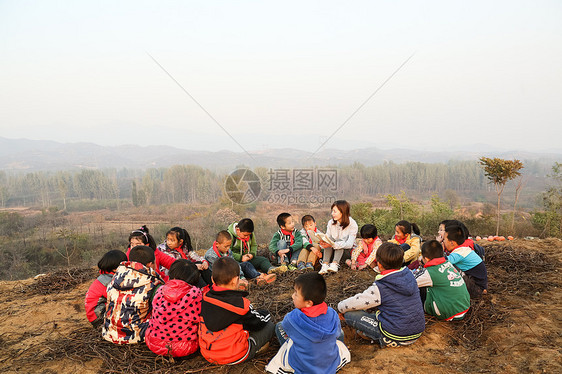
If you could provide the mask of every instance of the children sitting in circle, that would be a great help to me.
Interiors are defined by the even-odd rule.
[[[234,364],[249,360],[266,348],[275,331],[281,347],[265,369],[272,373],[306,372],[315,373],[335,373],[351,360],[349,351],[343,342],[342,326],[336,311],[326,305],[327,284],[323,274],[337,272],[343,252],[352,248],[351,259],[346,261],[351,270],[375,269],[380,273],[365,291],[346,298],[337,304],[341,319],[361,336],[378,343],[381,347],[409,345],[419,339],[425,329],[425,313],[446,321],[463,319],[470,307],[470,297],[478,297],[487,292],[487,274],[485,265],[468,236],[468,230],[462,222],[450,219],[440,223],[438,239],[420,245],[419,229],[416,224],[400,220],[395,226],[395,235],[390,241],[383,243],[374,224],[365,224],[360,228],[361,237],[353,248],[358,226],[350,216],[350,204],[339,199],[332,206],[332,219],[328,222],[326,234],[332,244],[318,240],[315,220],[311,215],[304,215],[301,221],[303,229],[298,231],[290,213],[280,213],[277,218],[278,230],[270,241],[269,249],[280,261],[280,267],[273,267],[266,257],[258,256],[253,220],[245,218],[218,233],[212,246],[201,256],[192,248],[190,235],[181,227],[174,227],[166,233],[166,241],[158,249],[145,225],[130,234],[127,255],[119,251],[109,251],[98,263],[100,275],[89,288],[85,302],[87,317],[94,326],[103,322],[102,335],[104,339],[117,344],[145,342],[150,350],[157,354],[184,358],[200,349],[203,358],[214,364]],[[295,309],[286,314],[281,322],[272,320],[268,311],[253,309],[248,296],[249,285],[247,279],[255,279],[258,285],[267,286],[291,265],[296,265],[297,270],[303,273],[294,279],[292,299]],[[424,266],[413,273],[406,266],[419,258]],[[313,269],[318,258],[322,260],[320,272],[304,272]],[[198,282],[206,271],[210,280],[204,283]]]

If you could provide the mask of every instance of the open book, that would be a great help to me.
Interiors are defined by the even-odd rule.
[[[336,245],[335,244],[327,235],[319,231],[313,232],[315,231],[309,230],[307,232],[312,242],[311,244],[316,247],[318,247],[320,241],[324,241],[332,246]]]

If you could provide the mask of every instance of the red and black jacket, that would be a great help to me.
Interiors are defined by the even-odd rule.
[[[214,285],[203,296],[201,307],[201,315],[199,335],[200,352],[206,360],[212,363],[223,364],[237,363],[246,360],[249,350],[249,331],[257,331],[263,329],[271,317],[268,313],[260,313],[252,308],[249,300],[245,298],[249,292],[226,289]]]

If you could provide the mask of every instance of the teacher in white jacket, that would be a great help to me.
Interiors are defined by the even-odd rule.
[[[358,226],[354,219],[350,215],[350,204],[344,200],[336,200],[331,207],[331,211],[332,219],[327,223],[326,235],[335,243],[332,245],[321,240],[320,245],[324,250],[322,266],[318,274],[325,274],[329,272],[337,272],[339,269],[339,264],[345,249],[352,249],[354,245],[358,230]],[[333,253],[333,259],[331,263],[330,262]]]

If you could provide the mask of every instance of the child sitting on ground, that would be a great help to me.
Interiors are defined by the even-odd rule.
[[[338,303],[338,311],[342,313],[347,324],[370,339],[379,343],[382,347],[408,345],[414,343],[421,335],[425,328],[425,321],[424,312],[419,290],[413,274],[406,267],[402,267],[404,251],[401,247],[394,243],[386,242],[379,247],[376,254],[376,259],[381,274],[377,275],[373,284],[363,292]],[[375,314],[364,311],[378,306],[378,310]]]
[[[469,237],[469,230],[463,222],[456,220],[445,220],[440,223],[436,239],[443,245],[445,230],[445,226],[450,225],[457,225],[461,227],[465,241],[462,246],[467,246],[474,250],[483,261],[485,261],[485,251],[483,247],[476,243],[471,239]],[[449,254],[444,247],[445,251],[445,255]]]
[[[105,313],[107,298],[107,287],[120,263],[127,260],[127,257],[125,253],[119,250],[112,250],[103,255],[103,257],[99,260],[98,265],[100,275],[98,277],[90,286],[86,294],[85,301],[85,308],[88,321],[91,322],[94,327],[100,326],[103,322]]]
[[[335,373],[351,360],[349,351],[343,342],[343,334],[337,312],[325,303],[327,288],[325,278],[316,272],[301,274],[294,280],[294,290],[292,297],[295,309],[287,314],[282,321],[276,325],[276,331],[281,347],[279,351],[266,367],[266,371],[273,373],[316,373],[320,374]]]
[[[435,316],[439,319],[449,321],[463,319],[465,315],[470,307],[470,297],[465,283],[460,273],[444,256],[442,245],[436,240],[432,240],[422,245],[422,254],[424,266],[423,270],[415,275],[418,287],[427,287],[424,305],[424,309],[427,314]]]
[[[203,257],[197,254],[192,247],[190,235],[185,229],[178,227],[172,227],[166,234],[166,241],[158,246],[159,250],[175,259],[187,259],[195,264],[201,275],[198,286],[202,288],[206,285],[211,283],[211,271],[208,269],[209,265],[208,261]],[[167,276],[167,270],[162,268],[161,272]]]
[[[102,333],[104,339],[117,344],[126,344],[143,342],[151,313],[151,301],[156,287],[164,283],[155,270],[155,256],[152,248],[145,246],[136,246],[131,249],[128,262],[121,263],[107,288],[107,308]]]
[[[287,270],[287,268],[273,267],[268,259],[262,256],[257,256],[257,244],[254,232],[254,224],[252,220],[248,218],[244,218],[237,223],[233,223],[227,228],[232,237],[232,243],[230,248],[234,259],[240,263],[245,262],[250,262],[256,270],[268,274],[276,272],[282,272]]]
[[[239,291],[239,275],[240,269],[238,263],[230,257],[220,257],[213,265],[212,279],[214,283],[208,292],[203,295],[199,336],[199,343],[202,356],[211,363],[224,364],[235,364],[253,358],[260,349],[267,344],[273,335],[274,325],[270,320],[271,316],[268,312],[253,310],[249,300],[244,297],[249,294],[244,291]]]
[[[484,263],[477,253],[469,247],[464,245],[466,239],[462,227],[453,222],[445,226],[444,245],[446,250],[450,253],[448,256],[448,261],[462,271],[465,275],[464,279],[471,298],[475,298],[487,293],[488,284],[486,267]]]
[[[205,258],[209,263],[209,268],[212,272],[212,264],[218,259],[224,257],[233,257],[230,248],[232,241],[232,237],[228,231],[224,230],[219,232],[213,245],[205,254]],[[246,279],[255,279],[258,286],[262,286],[273,282],[277,279],[275,274],[264,274],[257,271],[250,262],[241,262],[239,264],[241,269],[240,276],[240,289],[246,291],[249,289],[249,285]]]
[[[376,264],[376,252],[378,248],[382,243],[382,239],[379,239],[376,226],[371,224],[366,224],[361,227],[360,232],[362,238],[352,252],[351,259],[346,260],[346,264],[353,270],[361,270],[367,268],[375,268]]]
[[[314,270],[314,265],[318,259],[322,258],[322,254],[320,246],[314,246],[314,241],[309,235],[308,231],[317,232],[316,222],[312,215],[306,215],[302,217],[301,221],[303,228],[300,230],[302,239],[302,249],[298,257],[297,264],[297,270],[303,270],[307,269],[310,270]]]
[[[169,268],[175,260],[174,258],[165,254],[157,248],[156,243],[145,224],[137,230],[132,231],[129,236],[129,244],[126,253],[128,259],[131,249],[136,246],[148,246],[154,251],[155,257],[155,270],[165,282],[168,278],[166,271],[161,271],[161,269],[165,270]]]
[[[152,313],[145,339],[148,348],[157,355],[170,355],[174,357],[182,357],[194,353],[198,348],[198,331],[201,308],[202,294],[200,289],[196,287],[200,274],[195,264],[185,259],[178,259],[171,265],[169,272],[169,281],[156,291],[152,304]]]
[[[421,252],[421,240],[419,227],[415,223],[411,223],[402,219],[395,226],[395,233],[393,237],[389,242],[397,244],[404,250],[404,259],[403,261],[404,265],[411,265],[410,268],[414,269],[419,266],[419,262],[417,262]]]
[[[300,231],[295,229],[295,222],[292,216],[288,213],[280,213],[277,218],[277,222],[279,229],[272,238],[269,245],[270,252],[274,255],[277,262],[281,267],[285,267],[289,270],[297,270],[297,260],[302,249],[303,245],[302,237]]]

